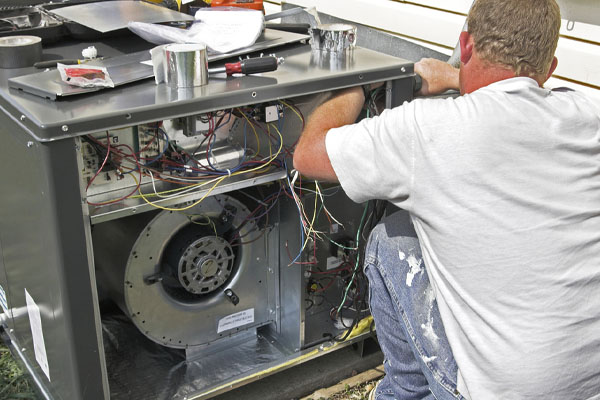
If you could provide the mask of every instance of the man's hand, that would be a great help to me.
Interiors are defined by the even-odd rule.
[[[422,80],[422,87],[418,94],[421,95],[436,95],[452,89],[459,90],[459,70],[444,62],[436,59],[429,58],[425,58],[414,64],[415,73],[421,76]]]

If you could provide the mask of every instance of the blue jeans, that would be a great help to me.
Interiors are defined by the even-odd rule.
[[[457,367],[441,321],[437,304],[422,258],[420,246],[408,214],[404,210],[393,214],[377,225],[370,235],[365,254],[365,273],[369,281],[371,312],[374,318],[378,339],[385,357],[384,366],[386,375],[378,385],[375,395],[376,400],[463,399],[456,389]]]

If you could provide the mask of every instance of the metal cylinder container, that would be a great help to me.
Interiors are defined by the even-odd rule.
[[[34,63],[40,61],[42,57],[42,45],[41,38],[36,36],[21,35],[19,36],[9,36],[0,38],[0,68],[20,68],[33,66]]]
[[[310,38],[312,49],[322,51],[341,54],[353,49],[356,44],[356,35],[357,29],[354,25],[335,23],[337,24],[323,24],[310,29],[311,40]]]
[[[163,48],[164,54],[165,78],[167,85],[173,88],[186,88],[206,85],[208,82],[208,62],[206,46],[199,44],[171,44]]]

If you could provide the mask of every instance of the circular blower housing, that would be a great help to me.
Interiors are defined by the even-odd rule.
[[[259,286],[266,284],[260,276],[265,266],[257,265],[257,259],[265,259],[265,240],[247,241],[242,244],[235,238],[257,235],[255,223],[249,218],[250,214],[246,206],[236,199],[227,195],[215,195],[184,212],[163,211],[153,215],[139,215],[96,225],[93,232],[96,265],[99,270],[99,279],[108,293],[146,336],[159,343],[170,347],[185,348],[208,343],[222,336],[217,327],[219,319],[250,305],[242,303],[238,308],[236,301],[251,299],[256,302],[263,300],[254,295],[243,294],[266,291]]]

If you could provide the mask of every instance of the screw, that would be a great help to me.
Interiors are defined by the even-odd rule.
[[[24,121],[26,118],[26,116],[25,115],[21,115],[20,117],[20,121]]]
[[[406,72],[406,68],[405,67],[401,67],[401,72],[404,72],[402,73]]]
[[[67,132],[69,129],[70,128],[66,125],[63,125],[61,128],[61,129],[63,132]]]
[[[22,348],[21,350],[22,352],[26,352],[26,348]]]
[[[27,143],[27,147],[30,148],[34,146],[34,142],[32,141],[28,141]]]

